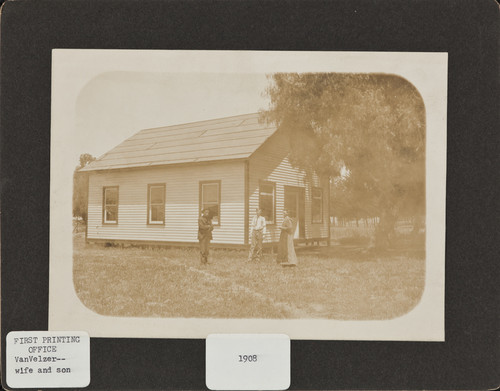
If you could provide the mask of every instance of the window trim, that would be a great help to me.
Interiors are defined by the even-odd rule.
[[[323,188],[319,187],[316,187],[312,186],[311,189],[311,223],[314,224],[323,224],[324,220],[324,205]],[[319,190],[321,194],[320,200],[321,200],[320,204],[321,208],[321,214],[320,212],[321,219],[319,220],[314,220],[313,208],[314,200],[319,198],[314,196],[314,192],[315,190]]]
[[[219,214],[218,223],[212,225],[217,226],[217,227],[221,225],[221,180],[209,180],[205,181],[199,181],[199,213],[197,214],[201,215],[201,213],[203,206],[203,185],[210,184],[217,184],[218,186],[218,198]]]
[[[102,203],[102,225],[116,225],[118,224],[119,200],[119,186],[103,186]],[[106,221],[106,190],[108,190],[109,189],[116,189],[117,193],[116,208],[117,208],[116,217],[116,221]]]
[[[275,225],[276,223],[276,188],[277,190],[276,182],[265,180],[259,180],[259,188],[258,192],[259,202],[259,209],[263,210],[262,209],[261,200],[261,185],[269,185],[273,187],[273,211],[272,216],[273,220],[271,221],[266,221],[267,224],[271,225]]]
[[[166,215],[166,210],[165,212],[166,204],[166,184],[164,183],[154,183],[152,184],[148,184],[147,191],[147,225],[154,226],[163,226],[165,225]],[[154,187],[163,187],[163,207],[164,211],[163,216],[163,221],[161,222],[152,222],[150,218],[151,206],[151,188]]]

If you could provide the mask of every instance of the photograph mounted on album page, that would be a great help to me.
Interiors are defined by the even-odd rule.
[[[49,328],[56,330],[83,328],[93,337],[203,338],[212,333],[285,333],[293,339],[444,341],[444,276],[446,149],[447,53],[199,51],[89,50],[54,49],[52,55],[51,198]]]
[[[9,388],[67,388],[152,390],[271,389],[267,384],[250,383],[218,362],[223,351],[237,369],[266,368],[277,389],[311,390],[360,389],[494,389],[499,383],[498,316],[498,251],[495,177],[498,158],[498,4],[485,0],[359,2],[355,0],[315,1],[201,1],[107,0],[93,1],[6,1],[0,12],[1,270],[2,386]],[[217,383],[230,372],[240,382],[236,386]],[[283,372],[263,364],[271,351]],[[278,359],[267,336],[283,348],[285,359]],[[247,334],[263,344],[238,345]]]

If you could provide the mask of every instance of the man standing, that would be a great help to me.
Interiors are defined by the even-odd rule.
[[[260,214],[262,213],[261,209],[257,208],[256,213],[251,222],[250,230],[251,242],[250,253],[249,251],[248,261],[260,261],[262,254],[262,249],[263,237],[266,232],[266,219]]]
[[[200,255],[202,264],[208,264],[209,244],[212,238],[212,234],[213,226],[210,217],[210,213],[209,209],[204,209],[200,218],[198,222],[199,226],[198,233],[198,238],[200,245]]]

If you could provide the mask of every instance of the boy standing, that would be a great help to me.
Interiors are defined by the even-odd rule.
[[[248,261],[260,261],[262,256],[262,249],[263,237],[266,232],[266,219],[260,214],[262,213],[261,209],[257,208],[256,210],[256,214],[252,219],[250,228],[251,242],[250,253],[249,251]]]

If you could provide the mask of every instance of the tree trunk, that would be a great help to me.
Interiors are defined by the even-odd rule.
[[[396,219],[397,218],[388,211],[383,211],[379,219],[379,222],[375,229],[375,247],[383,249],[388,249],[391,245],[391,240],[394,233],[394,230]]]

